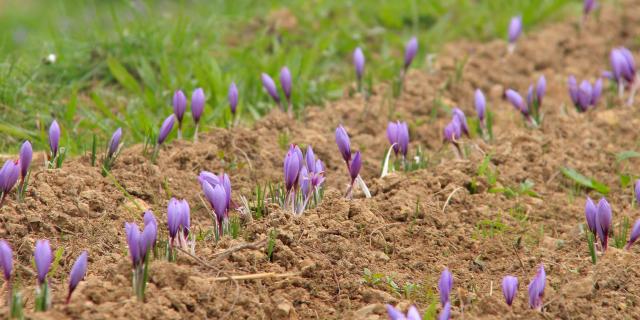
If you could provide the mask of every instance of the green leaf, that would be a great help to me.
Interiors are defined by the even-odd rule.
[[[640,156],[640,152],[635,151],[631,150],[626,150],[628,151],[623,151],[616,154],[616,158],[617,162],[621,162],[632,158],[639,158]]]
[[[564,176],[572,180],[576,183],[582,186],[596,191],[604,195],[608,194],[610,190],[608,186],[594,179],[586,177],[573,169],[571,168],[565,167],[560,170]]]
[[[113,57],[109,57],[107,60],[107,64],[110,71],[113,76],[122,86],[131,91],[137,94],[141,93],[140,87],[138,83],[135,79],[121,63]]]

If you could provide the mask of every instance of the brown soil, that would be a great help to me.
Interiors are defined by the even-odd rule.
[[[54,296],[53,311],[28,314],[35,319],[118,319],[385,319],[384,302],[406,306],[413,302],[424,311],[437,293],[436,284],[441,271],[447,266],[454,274],[452,319],[634,319],[640,312],[640,272],[637,267],[640,246],[629,252],[612,248],[593,267],[580,226],[583,222],[584,191],[577,191],[558,171],[567,165],[612,187],[609,197],[616,226],[625,215],[634,220],[640,213],[632,205],[632,192],[620,187],[615,153],[639,148],[640,122],[635,109],[623,107],[609,92],[595,111],[578,115],[570,104],[566,84],[568,74],[592,80],[608,67],[608,53],[614,46],[625,45],[637,53],[640,46],[631,36],[640,33],[640,2],[628,0],[615,7],[605,5],[599,21],[590,20],[586,30],[578,34],[575,21],[557,24],[522,38],[514,55],[505,56],[505,44],[500,40],[485,44],[455,43],[441,52],[433,69],[410,71],[404,93],[393,103],[384,84],[378,87],[364,111],[362,98],[357,96],[307,110],[301,121],[292,121],[276,110],[250,128],[212,129],[197,142],[173,141],[163,148],[157,166],[141,156],[141,145],[125,149],[112,172],[119,183],[141,206],[149,206],[164,223],[169,195],[188,199],[192,209],[192,224],[197,232],[211,229],[211,217],[196,178],[201,169],[230,174],[237,203],[241,194],[250,197],[256,182],[281,181],[284,151],[278,146],[278,134],[288,131],[292,143],[310,144],[327,166],[326,196],[320,206],[296,218],[272,205],[272,211],[261,220],[245,221],[240,240],[198,241],[195,255],[210,266],[181,254],[176,264],[158,260],[152,263],[146,303],[138,303],[132,293],[130,267],[124,232],[124,221],[142,222],[142,213],[109,178],[102,177],[86,158],[69,159],[60,170],[34,169],[32,182],[25,203],[8,202],[0,211],[0,237],[11,242],[16,252],[17,275],[27,299],[27,310],[32,310],[34,284],[32,255],[35,239],[51,238],[53,248],[65,247],[60,267],[51,277]],[[488,144],[479,139],[465,141],[472,151],[467,160],[456,160],[450,149],[441,142],[442,129],[451,116],[438,105],[459,105],[471,117],[473,89],[482,88],[496,117],[496,141]],[[421,144],[431,163],[426,169],[379,178],[380,160],[388,145],[385,135],[386,122],[400,118],[409,121],[413,151]],[[542,73],[548,80],[548,93],[544,102],[545,122],[540,130],[529,130],[501,94],[509,86],[521,92]],[[363,176],[373,192],[373,198],[342,199],[348,176],[334,142],[334,128],[342,122],[351,136],[353,148],[364,152]],[[488,193],[485,179],[479,179],[479,192],[473,195],[467,190],[485,153],[493,154],[492,167],[499,171],[499,184],[513,187],[530,178],[541,198],[523,196],[511,199],[499,194]],[[75,257],[85,248],[91,254],[88,275],[68,305],[63,305],[68,271]],[[526,287],[541,262],[546,267],[548,279],[543,313],[528,310]],[[273,262],[267,261],[264,248],[242,250],[216,260],[220,252],[243,243],[265,240],[273,227],[278,231]],[[401,287],[409,283],[421,285],[417,294],[400,295],[386,285],[362,283],[365,268],[391,277]],[[509,273],[520,277],[520,289],[511,311],[501,299],[500,280]],[[286,276],[249,280],[221,281],[215,277],[264,273],[274,272]],[[477,226],[480,221],[501,221],[507,228],[492,235],[482,235]],[[455,80],[455,64],[468,57],[461,79]],[[631,160],[627,168],[637,176],[640,162]],[[162,238],[167,236],[162,222]]]

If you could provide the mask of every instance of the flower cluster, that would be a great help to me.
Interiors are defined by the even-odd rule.
[[[324,178],[324,166],[321,160],[317,159],[311,146],[307,146],[306,154],[303,156],[302,152],[297,145],[291,145],[285,156],[283,163],[285,191],[285,201],[284,206],[290,208],[292,212],[296,215],[302,214],[312,198],[319,199]]]
[[[569,76],[568,81],[569,93],[572,101],[578,112],[585,112],[591,108],[594,108],[597,104],[601,95],[602,91],[602,79],[597,79],[593,85],[589,81],[585,80],[582,81],[578,87],[578,85],[575,76]]]
[[[353,190],[356,183],[361,187],[367,198],[371,197],[369,190],[359,174],[362,164],[361,154],[358,150],[352,158],[350,139],[348,134],[342,125],[340,125],[336,128],[335,135],[336,143],[348,170],[352,182],[350,183],[346,193],[346,198],[350,199],[353,195]]]
[[[213,211],[217,227],[216,229],[216,239],[223,235],[228,228],[229,224],[229,210],[231,210],[231,193],[232,191],[230,178],[225,172],[217,176],[209,171],[202,171],[199,175],[198,179],[205,195]]]

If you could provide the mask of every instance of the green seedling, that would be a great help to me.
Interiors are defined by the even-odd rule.
[[[565,177],[573,181],[574,183],[586,188],[594,190],[604,195],[608,194],[610,190],[608,186],[592,178],[589,178],[585,176],[571,168],[565,167],[561,169],[561,171]]]

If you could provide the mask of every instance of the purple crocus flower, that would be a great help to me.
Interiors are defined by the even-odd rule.
[[[416,306],[415,305],[411,305],[408,310],[407,313],[407,320],[422,320],[422,318]]]
[[[238,90],[236,85],[235,82],[232,82],[229,87],[228,94],[228,100],[231,112],[234,116],[236,114],[239,97]]]
[[[596,7],[596,0],[584,0],[583,7],[583,13],[585,17]]]
[[[486,110],[486,100],[484,95],[480,89],[476,89],[475,94],[474,93],[475,106],[478,118],[480,122],[484,122]]]
[[[2,269],[5,282],[9,283],[11,279],[11,275],[13,266],[12,255],[12,250],[9,244],[4,240],[0,240],[0,266]]]
[[[307,148],[305,156],[305,164],[309,172],[316,172],[316,166],[315,168],[316,159],[311,145],[308,145]]]
[[[60,128],[56,120],[53,120],[53,121],[50,126],[49,131],[49,142],[51,153],[52,159],[56,157],[58,155],[59,147],[59,142],[61,133]]]
[[[640,204],[640,179],[636,180],[634,191],[635,191],[635,195],[637,203]]]
[[[446,267],[440,277],[438,284],[440,299],[441,304],[444,306],[449,300],[450,293],[453,285],[453,276],[451,272]]]
[[[33,152],[31,143],[29,141],[25,141],[22,145],[20,150],[19,157],[19,161],[21,174],[21,178],[24,179],[26,176],[30,167],[30,166],[32,159]]]
[[[541,75],[538,80],[536,86],[536,91],[537,105],[540,106],[542,105],[542,102],[546,92],[547,83],[546,82],[546,78],[542,75]]]
[[[357,151],[354,156],[349,168],[350,175],[352,180],[352,184],[358,176],[362,165],[361,160],[361,156],[360,151]]]
[[[172,241],[175,239],[178,234],[182,219],[181,216],[182,212],[179,202],[176,198],[171,198],[168,205],[167,210],[167,225],[169,233],[169,236]]]
[[[358,82],[361,82],[363,76],[365,63],[365,57],[361,48],[357,47],[354,51],[353,56],[353,61],[355,69]]]
[[[630,238],[625,247],[628,250],[640,237],[640,219],[638,219],[634,224],[631,230]]]
[[[449,142],[456,143],[456,141],[460,139],[461,136],[461,132],[460,123],[454,119],[443,129],[444,140]]]
[[[286,66],[281,69],[279,76],[280,84],[287,100],[288,101],[290,101],[292,89],[292,77],[289,69]]]
[[[601,95],[603,86],[601,78],[598,78],[593,86],[593,88],[591,100],[591,105],[595,107],[597,104]]]
[[[304,166],[300,169],[298,178],[299,184],[300,190],[301,190],[304,197],[305,199],[309,193],[311,180],[310,175],[306,167]]]
[[[220,221],[227,216],[227,196],[223,186],[221,185],[217,185],[213,188],[212,199],[212,205],[216,214],[219,218]]]
[[[179,126],[181,126],[185,111],[186,111],[187,99],[185,95],[182,91],[183,90],[178,90],[174,92],[174,93],[172,101],[174,112],[175,115],[179,123]]]
[[[469,130],[465,114],[462,110],[456,107],[452,109],[452,119],[460,124],[461,131],[467,136],[469,136]]]
[[[412,37],[406,44],[405,48],[404,63],[404,68],[406,71],[411,64],[417,53],[418,49],[418,42],[416,37]]]
[[[510,89],[508,89],[505,93],[507,100],[519,111],[520,111],[523,115],[528,116],[529,112],[528,108],[520,94],[514,90]]]
[[[157,238],[157,225],[153,223],[145,225],[141,234],[140,243],[140,251],[143,258],[150,252],[155,245],[155,241]]]
[[[520,35],[522,31],[522,17],[520,16],[516,16],[511,19],[508,30],[508,37],[509,43],[513,44],[516,42]]]
[[[138,226],[134,223],[125,222],[125,228],[126,238],[129,250],[130,257],[132,261],[132,264],[134,268],[140,265],[142,261],[142,256],[140,242],[142,235],[140,231]]]
[[[395,121],[397,122],[389,122],[387,129],[387,137],[389,141],[393,146],[393,149],[397,157],[399,152],[406,158],[408,150],[409,137],[408,126],[406,122]]]
[[[586,110],[590,106],[592,98],[592,88],[591,84],[587,81],[583,80],[580,85],[578,89],[578,105],[581,109]]]
[[[292,189],[295,185],[302,165],[304,165],[300,162],[300,158],[297,154],[294,146],[292,145],[286,155],[284,161],[284,176],[285,186],[287,193],[290,193]]]
[[[113,134],[110,140],[107,155],[108,158],[111,158],[117,151],[119,147],[122,135],[122,129],[118,128]]]
[[[336,129],[335,133],[335,137],[336,143],[341,154],[344,160],[348,163],[351,159],[350,139],[346,131],[342,125],[339,125]]]
[[[0,171],[0,187],[3,194],[3,200],[15,185],[20,176],[21,169],[19,164],[14,160],[7,160],[4,164]]]
[[[596,227],[597,233],[601,243],[603,251],[607,250],[608,241],[608,237],[611,226],[612,220],[612,211],[610,206],[606,199],[603,196],[598,203],[597,209],[596,220]]]
[[[636,71],[635,61],[631,51],[624,47],[622,47],[618,48],[626,63],[626,68],[622,69],[624,70],[623,74],[628,83],[632,83],[634,82]]]
[[[35,245],[34,258],[36,266],[37,271],[37,275],[38,285],[41,285],[45,281],[50,268],[53,261],[53,257],[49,242],[49,240],[38,240]]]
[[[503,278],[502,285],[502,290],[506,303],[510,306],[511,306],[516,295],[518,287],[518,281],[517,277],[513,276],[506,276]]]
[[[268,74],[262,72],[261,76],[261,80],[264,88],[267,92],[277,104],[280,104],[280,98],[276,85],[274,81]]]
[[[597,208],[593,201],[590,197],[587,197],[585,207],[585,215],[587,223],[587,225],[590,231],[595,235],[596,235],[596,224]]]
[[[389,320],[406,320],[404,313],[400,310],[389,304],[385,305]]]
[[[74,290],[75,290],[80,281],[85,277],[87,269],[88,259],[88,255],[87,251],[82,251],[74,263],[71,269],[69,277],[69,289],[66,302],[68,303]]]
[[[575,77],[571,75],[572,76],[569,76],[567,81],[569,93],[572,101],[574,105],[578,106],[578,94],[579,87],[578,89],[577,81]]]
[[[198,88],[193,91],[191,98],[191,109],[192,117],[196,125],[198,124],[204,110],[206,100],[203,88]]]
[[[543,264],[541,264],[535,276],[532,280],[528,287],[529,299],[529,304],[532,309],[542,309],[542,299],[544,295],[544,292],[546,284],[546,275]]]
[[[623,47],[621,47],[612,49],[610,56],[610,59],[612,67],[612,72],[613,76],[620,85],[625,81],[628,83],[633,83],[635,79],[636,70],[635,66],[635,62],[633,56],[629,50]]]
[[[176,115],[172,114],[166,118],[163,122],[160,128],[159,134],[158,135],[157,144],[160,145],[164,142],[172,130],[175,122],[175,116]]]
[[[449,301],[447,301],[442,310],[438,318],[438,320],[449,320],[451,311],[451,305]]]
[[[143,221],[145,226],[150,223],[156,224],[157,226],[157,220],[155,216],[151,210],[146,210],[144,213],[143,217]]]

